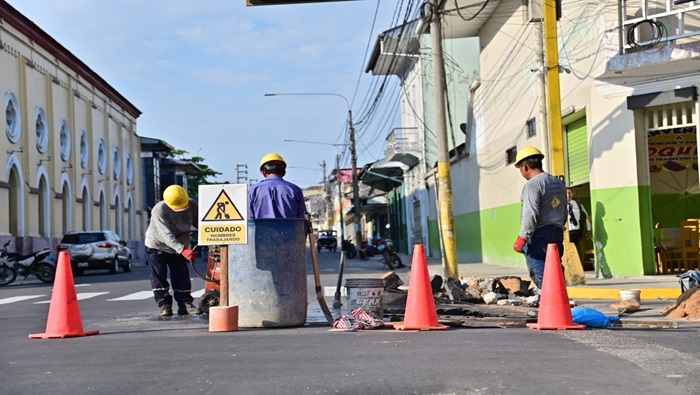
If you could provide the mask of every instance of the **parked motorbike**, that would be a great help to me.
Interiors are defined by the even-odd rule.
[[[41,281],[45,283],[53,283],[55,276],[55,268],[54,259],[50,249],[48,249],[26,255],[19,254],[14,252],[8,252],[7,248],[10,242],[9,240],[0,251],[0,285],[7,285],[13,282],[19,276],[23,276],[22,282],[24,282],[29,275],[33,275]]]
[[[381,240],[377,242],[377,250],[382,254],[382,258],[380,260],[383,264],[387,265],[390,269],[394,270],[397,268],[402,268],[405,266],[402,261],[398,254],[393,250],[393,244],[390,239],[383,242]]]
[[[351,239],[346,239],[342,241],[342,251],[346,252],[346,257],[350,259],[354,259],[357,255],[357,251],[355,246],[354,245],[350,240]]]

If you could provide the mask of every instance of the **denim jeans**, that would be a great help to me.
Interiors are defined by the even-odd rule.
[[[542,286],[547,249],[549,243],[555,243],[558,247],[560,262],[564,252],[563,243],[563,229],[552,225],[537,228],[524,248],[527,266],[531,278],[539,290],[542,290]]]

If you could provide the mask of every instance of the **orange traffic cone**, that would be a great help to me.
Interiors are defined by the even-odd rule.
[[[537,324],[526,324],[529,328],[541,330],[585,329],[586,325],[578,325],[574,324],[573,320],[557,245],[550,243],[547,249],[539,312]]]
[[[40,334],[30,334],[29,338],[40,338],[44,339],[51,338],[56,338],[79,337],[98,334],[100,331],[84,331],[83,328],[75,286],[69,256],[67,252],[60,252],[58,261],[53,290],[48,316],[46,328],[46,333]]]
[[[415,244],[414,251],[405,314],[404,320],[403,324],[395,325],[395,329],[400,330],[446,330],[450,327],[438,323],[437,315],[430,281],[428,271],[424,248],[423,244]]]

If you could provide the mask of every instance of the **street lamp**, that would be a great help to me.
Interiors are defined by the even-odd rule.
[[[356,245],[359,246],[362,239],[360,219],[359,188],[357,170],[357,160],[355,138],[355,132],[352,120],[352,113],[349,102],[345,96],[335,93],[265,93],[264,96],[334,96],[342,98],[346,103],[348,111],[348,122],[352,169],[353,177],[353,210]]]

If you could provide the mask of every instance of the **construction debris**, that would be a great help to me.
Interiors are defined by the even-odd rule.
[[[404,285],[404,283],[400,278],[395,272],[386,272],[381,278],[384,284],[384,288],[387,289],[397,289],[402,285]]]
[[[639,310],[640,306],[639,302],[635,300],[622,300],[622,301],[610,305],[611,308],[615,309],[620,317],[625,314],[630,314],[635,312]]]

